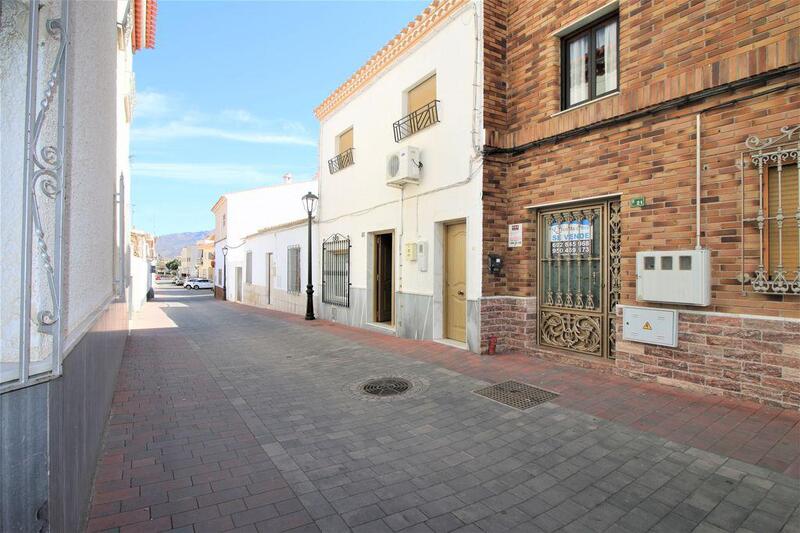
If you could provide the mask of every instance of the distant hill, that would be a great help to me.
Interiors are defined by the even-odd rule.
[[[158,236],[156,244],[156,252],[159,256],[167,258],[173,258],[179,256],[182,248],[190,244],[194,244],[209,234],[211,230],[204,231],[177,233]]]

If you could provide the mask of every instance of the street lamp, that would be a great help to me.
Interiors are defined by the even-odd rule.
[[[308,280],[306,292],[307,294],[307,307],[305,317],[306,320],[314,320],[313,298],[312,269],[312,219],[315,203],[319,198],[310,191],[302,197],[303,204],[308,214]]]
[[[226,257],[228,253],[229,249],[227,245],[222,247],[223,259],[223,300],[227,301],[226,284],[227,279],[226,266]]]

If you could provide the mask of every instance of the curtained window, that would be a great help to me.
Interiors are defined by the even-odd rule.
[[[618,41],[618,15],[614,14],[593,23],[562,39],[562,107],[565,109],[599,97],[617,90],[619,74]]]

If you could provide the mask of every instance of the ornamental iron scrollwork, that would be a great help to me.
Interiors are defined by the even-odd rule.
[[[27,4],[28,15],[24,155],[22,177],[20,263],[19,338],[18,372],[11,382],[3,384],[4,390],[28,385],[32,374],[40,374],[39,378],[60,375],[63,345],[62,308],[62,240],[64,213],[65,180],[63,154],[66,136],[66,97],[64,93],[67,59],[69,2],[65,0],[50,2],[31,0]],[[39,88],[40,71],[47,72],[43,87]],[[49,370],[41,364],[50,359]],[[33,325],[40,335],[34,336]],[[46,14],[52,17],[42,23]],[[40,363],[33,369],[31,362]],[[39,284],[40,275],[46,280]],[[43,24],[46,34],[39,29]]]
[[[608,315],[609,327],[608,331],[609,357],[615,357],[616,339],[616,316],[617,306],[620,299],[621,285],[620,270],[621,262],[621,202],[617,201],[613,201],[609,203],[609,219],[608,223],[609,237],[608,251],[609,269],[609,306]]]
[[[755,135],[751,135],[746,139],[745,144],[746,148],[750,150],[762,150],[780,143],[790,142],[795,133],[800,132],[800,125],[782,127],[780,130],[781,135],[774,138],[770,137],[763,140]]]
[[[745,199],[745,169],[749,160],[757,172],[758,186],[757,210],[754,217],[743,217],[743,223],[747,223],[757,231],[759,242],[758,267],[751,273],[745,273],[745,244],[743,239],[742,252],[742,272],[740,278],[743,288],[749,283],[750,289],[756,293],[779,295],[800,295],[800,201],[795,205],[784,205],[786,200],[782,195],[784,179],[797,179],[796,187],[800,191],[800,141],[792,141],[796,136],[800,136],[800,125],[782,127],[779,136],[762,139],[754,135],[749,136],[745,142],[745,146],[749,151],[742,154],[740,165],[743,207],[748,204]],[[784,238],[787,228],[797,228],[797,258],[784,257]],[[774,212],[770,212],[770,206],[766,198],[766,192],[772,186],[778,189],[777,202]],[[777,249],[767,250],[767,242],[773,238],[777,238]],[[797,177],[785,176],[785,169],[793,167],[797,169]],[[771,184],[770,169],[774,169],[777,183]],[[791,263],[796,258],[796,269],[792,270],[787,268],[787,262]],[[776,257],[767,254],[776,250]],[[774,231],[771,236],[770,228],[771,223]]]
[[[596,316],[552,311],[546,311],[541,314],[541,339],[543,343],[553,346],[596,355],[602,355],[602,332],[600,319]]]
[[[60,316],[60,301],[53,262],[48,248],[41,215],[41,207],[38,196],[37,189],[47,198],[55,201],[62,192],[62,160],[59,147],[47,145],[38,150],[45,120],[61,83],[61,75],[67,44],[67,40],[63,34],[63,28],[59,19],[51,19],[45,24],[49,35],[60,40],[58,51],[46,83],[45,89],[39,105],[29,145],[29,154],[30,167],[33,172],[33,178],[29,183],[29,191],[33,224],[33,232],[36,238],[36,249],[47,279],[52,309],[39,310],[34,320],[40,332],[53,335],[53,329]]]

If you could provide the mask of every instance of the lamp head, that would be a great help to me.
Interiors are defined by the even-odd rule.
[[[309,215],[312,215],[314,210],[315,204],[318,199],[319,198],[310,191],[302,197],[303,204],[306,211]]]

